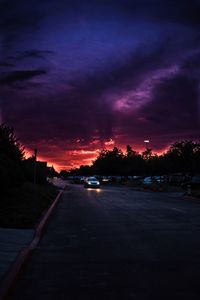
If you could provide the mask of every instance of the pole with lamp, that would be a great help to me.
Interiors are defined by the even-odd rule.
[[[146,146],[146,151],[148,149],[148,145],[150,141],[148,140],[144,140],[144,142]]]
[[[34,186],[36,183],[36,178],[37,164],[37,150],[35,147],[34,152]]]
[[[146,157],[148,157],[148,146],[150,141],[147,139],[145,140],[144,141],[144,142],[146,146]],[[152,174],[151,177],[152,179]]]

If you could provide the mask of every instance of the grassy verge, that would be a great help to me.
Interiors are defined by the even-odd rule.
[[[12,189],[5,194],[0,196],[0,227],[15,228],[34,228],[36,224],[42,215],[45,211],[51,204],[55,198],[58,193],[57,189],[51,185],[34,185],[30,183],[25,183],[24,185],[18,188]]]

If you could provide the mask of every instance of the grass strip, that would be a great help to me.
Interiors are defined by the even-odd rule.
[[[39,185],[35,185],[31,183],[27,182],[20,187],[11,189],[4,194],[0,196],[0,227],[9,228],[25,228],[29,229],[34,228],[44,212],[47,210],[57,195],[59,191],[54,186],[49,184]]]

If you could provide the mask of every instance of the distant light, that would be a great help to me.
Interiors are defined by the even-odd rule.
[[[151,141],[147,140],[144,140],[145,143],[149,143]]]
[[[108,182],[110,180],[107,178],[103,178],[102,181],[104,182]]]

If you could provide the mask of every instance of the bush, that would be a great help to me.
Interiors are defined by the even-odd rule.
[[[0,173],[1,191],[4,191],[12,187],[17,187],[24,183],[24,175],[21,166],[6,156],[2,154],[0,154]]]

